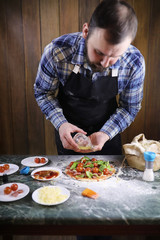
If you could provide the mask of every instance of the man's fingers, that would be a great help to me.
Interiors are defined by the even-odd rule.
[[[83,130],[83,129],[76,127],[76,129],[74,129],[74,132],[78,132],[86,135],[88,133]]]
[[[67,149],[70,149],[75,151],[78,150],[78,145],[73,141],[72,137],[67,135],[68,136],[64,136],[62,140],[63,147]]]

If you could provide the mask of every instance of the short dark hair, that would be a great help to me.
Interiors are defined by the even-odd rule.
[[[107,41],[112,44],[117,44],[123,41],[127,36],[131,37],[132,42],[133,41],[136,35],[138,25],[138,21],[134,10],[127,2],[120,0],[103,0],[97,7],[93,13],[90,20],[89,25],[89,29],[88,38],[95,28],[101,28],[106,29],[106,30],[109,35],[108,37],[107,35]]]

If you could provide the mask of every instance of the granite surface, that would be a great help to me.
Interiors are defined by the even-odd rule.
[[[0,202],[0,224],[15,224],[32,225],[37,224],[41,225],[50,224],[92,224],[99,224],[108,225],[121,224],[123,225],[160,224],[160,171],[154,172],[155,178],[154,182],[146,182],[142,180],[143,172],[130,168],[126,163],[124,168],[120,167],[124,156],[94,156],[98,159],[101,159],[112,162],[116,167],[117,171],[116,175],[104,181],[91,183],[74,180],[67,176],[64,172],[66,166],[72,161],[78,160],[82,156],[47,156],[49,160],[48,164],[45,166],[52,166],[60,168],[63,173],[59,179],[45,182],[34,180],[30,175],[20,175],[20,171],[8,176],[9,182],[18,182],[23,183],[29,186],[30,190],[29,194],[22,199],[12,202]],[[49,185],[58,185],[66,187],[70,192],[70,198],[62,204],[54,206],[43,206],[36,203],[32,200],[32,195],[33,191],[42,186],[47,186]],[[22,169],[21,161],[28,156],[9,156],[0,156],[0,163],[13,163],[18,165]],[[83,197],[81,193],[86,187],[96,191],[100,196],[95,200]],[[1,176],[0,178],[0,185],[3,184]],[[35,169],[36,168],[31,168],[30,173]]]

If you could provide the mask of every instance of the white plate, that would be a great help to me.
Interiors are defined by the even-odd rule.
[[[32,178],[33,178],[40,181],[48,181],[53,180],[58,178],[62,175],[62,171],[58,168],[54,167],[43,167],[39,168],[31,172],[31,174]],[[36,179],[34,176],[35,173],[40,171],[44,171],[45,170],[50,170],[59,172],[59,175],[57,177],[53,177],[48,179]]]
[[[45,187],[38,188],[38,189],[33,192],[32,197],[33,201],[34,201],[39,204],[49,206],[57,205],[65,202],[66,201],[67,201],[70,196],[70,191],[63,187],[59,186],[48,186],[46,187],[52,188],[56,188],[56,187],[60,188],[61,192],[61,194],[67,195],[67,197],[63,200],[55,203],[49,204],[40,202],[38,195],[40,189],[45,188]]]
[[[32,156],[34,157],[29,157],[22,160],[21,163],[22,165],[30,167],[39,167],[43,166],[48,163],[48,159],[42,156]],[[36,158],[45,158],[46,162],[44,163],[35,163],[34,160]]]
[[[18,200],[24,198],[29,192],[30,191],[28,186],[24,184],[15,182],[11,183],[9,183],[1,185],[0,188],[0,201],[5,202],[10,202]],[[4,191],[5,187],[9,187],[13,184],[17,184],[18,186],[18,190],[22,190],[24,191],[16,196],[16,197],[10,195],[13,193],[14,193],[14,191],[10,192],[12,193],[8,195],[4,194]]]
[[[4,171],[3,173],[0,173],[0,176],[4,176],[2,175],[4,174],[10,175],[18,171],[19,168],[20,167],[14,164],[12,164],[7,163],[8,164],[9,164],[9,169]],[[4,164],[0,164],[0,166],[3,166],[5,163]]]

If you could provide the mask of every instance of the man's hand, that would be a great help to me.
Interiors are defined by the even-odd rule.
[[[80,152],[80,151],[77,144],[76,144],[71,135],[71,133],[78,132],[85,134],[86,134],[86,132],[74,125],[67,122],[61,125],[59,129],[59,133],[62,144],[64,148],[72,150],[76,152]]]
[[[92,144],[94,147],[94,151],[100,151],[103,147],[105,143],[109,140],[109,137],[106,133],[102,132],[96,132],[94,133],[89,136]]]
[[[103,147],[105,143],[109,140],[109,136],[106,133],[102,132],[96,132],[92,134],[89,137],[93,146],[93,148],[91,149],[82,150],[78,148],[79,149],[74,149],[74,151],[84,153],[82,154],[89,153],[102,150]]]
[[[109,140],[109,136],[106,133],[102,132],[96,132],[90,135],[89,137],[94,148],[90,150],[82,150],[78,148],[78,146],[73,139],[71,135],[71,133],[78,132],[82,133],[86,135],[86,132],[74,125],[67,122],[65,123],[64,123],[60,126],[59,131],[60,138],[62,142],[62,144],[64,148],[72,150],[76,152],[87,153],[93,152],[96,151],[100,151],[103,147],[105,143],[105,142]]]

